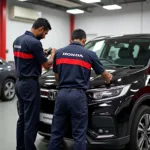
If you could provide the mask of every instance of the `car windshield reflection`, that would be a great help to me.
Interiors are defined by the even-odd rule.
[[[122,38],[113,38],[115,39],[110,38],[112,39],[107,39],[95,40],[88,42],[85,46],[86,49],[90,50],[95,52],[100,59],[103,65],[111,65],[130,66],[143,66],[147,65],[148,62],[150,57],[150,40],[148,39],[142,39]]]

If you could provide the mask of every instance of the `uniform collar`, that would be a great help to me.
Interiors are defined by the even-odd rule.
[[[36,38],[34,34],[32,32],[28,31],[26,31],[25,34],[28,35],[32,36],[32,37]]]
[[[83,46],[80,42],[71,42],[70,45],[78,45]]]

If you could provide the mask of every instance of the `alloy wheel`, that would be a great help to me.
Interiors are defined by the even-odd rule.
[[[14,97],[15,93],[15,86],[13,82],[10,81],[6,83],[4,89],[4,93],[6,98],[8,99],[12,99]]]
[[[138,125],[137,134],[137,143],[139,150],[149,150],[150,148],[150,114],[144,114],[141,118]]]

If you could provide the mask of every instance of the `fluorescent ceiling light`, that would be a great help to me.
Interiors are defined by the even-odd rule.
[[[77,3],[66,0],[41,0],[49,3],[52,3],[58,5],[64,6],[70,8],[81,7],[82,5]]]
[[[100,0],[80,0],[81,2],[88,3],[97,3],[102,1]]]
[[[66,12],[72,14],[80,14],[84,13],[84,11],[79,9],[69,9],[71,10],[67,10]]]
[[[21,2],[25,1],[29,1],[27,0],[17,0],[19,1],[23,1]]]
[[[122,7],[118,5],[114,4],[115,5],[107,5],[103,6],[104,9],[111,10],[122,9]]]

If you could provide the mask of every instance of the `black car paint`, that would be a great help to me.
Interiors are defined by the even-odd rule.
[[[118,67],[109,65],[105,67],[113,76],[112,84],[109,86],[114,87],[121,85],[126,85],[131,84],[128,92],[124,96],[107,100],[102,100],[96,101],[88,97],[89,107],[89,123],[87,133],[87,143],[93,146],[100,146],[106,148],[112,146],[121,146],[127,144],[130,140],[130,132],[133,119],[136,113],[137,108],[142,104],[145,103],[150,106],[150,104],[148,101],[150,98],[150,93],[149,95],[150,88],[146,82],[147,78],[149,83],[149,81],[147,72],[146,72],[149,67],[149,62],[145,67],[141,66],[133,67],[135,66]],[[43,74],[39,81],[40,83],[41,89],[56,89],[57,83],[54,79],[54,74],[52,70],[44,74]],[[92,69],[90,85],[90,89],[87,91],[87,95],[94,89],[109,88],[101,78],[99,75],[98,78]],[[50,101],[46,98],[42,98],[41,112],[49,113],[53,113],[54,105],[55,101]],[[112,137],[96,139],[96,136],[100,135],[98,129],[102,129],[108,128],[113,136]],[[50,135],[50,125],[45,124],[42,122],[40,122],[40,126],[39,133],[46,135]],[[137,38],[141,36],[144,38],[150,38],[150,35],[129,35],[122,38],[129,37],[133,37]],[[71,128],[68,128],[69,131],[66,135],[67,138],[71,138]]]
[[[0,97],[1,95],[1,90],[3,86],[4,81],[7,79],[14,79],[12,80],[16,81],[15,69],[14,66],[13,66],[1,58],[0,59]]]

